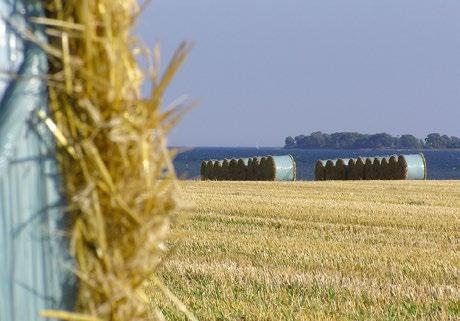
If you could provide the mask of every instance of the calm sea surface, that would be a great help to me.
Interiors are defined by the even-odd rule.
[[[199,178],[200,166],[202,160],[246,157],[255,156],[278,155],[290,154],[294,157],[297,167],[297,180],[314,180],[314,172],[313,170],[315,162],[319,159],[334,159],[339,157],[344,158],[360,156],[379,156],[397,154],[423,153],[427,161],[428,171],[428,178],[435,180],[445,180],[460,179],[460,150],[419,151],[383,150],[313,150],[270,148],[229,148],[199,147],[182,152],[176,156],[174,163],[179,178],[184,179],[195,179]]]

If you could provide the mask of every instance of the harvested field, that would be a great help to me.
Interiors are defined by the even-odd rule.
[[[172,245],[173,251],[160,274],[167,285],[201,320],[426,320],[458,320],[460,316],[460,294],[458,290],[460,230],[460,182],[448,181],[377,181],[285,182],[243,182],[185,181],[181,183],[185,197],[190,203],[190,208],[182,211],[173,231],[176,238]],[[151,297],[155,302],[159,302],[167,317],[172,320],[185,320],[181,314],[162,297]]]

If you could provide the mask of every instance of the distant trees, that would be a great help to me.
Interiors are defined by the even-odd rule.
[[[285,148],[318,149],[359,149],[363,148],[382,149],[433,149],[456,148],[460,148],[460,138],[453,136],[441,135],[438,133],[430,133],[423,141],[412,135],[406,134],[396,137],[386,133],[379,133],[370,135],[353,132],[339,132],[328,134],[318,131],[307,135],[300,135],[293,137],[290,136],[285,138]]]

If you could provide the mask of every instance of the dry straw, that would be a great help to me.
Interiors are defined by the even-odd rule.
[[[161,110],[163,94],[191,48],[186,42],[179,47],[163,75],[159,75],[159,51],[157,47],[153,55],[130,34],[140,10],[136,0],[113,1],[109,0],[79,1],[45,0],[47,18],[36,18],[33,22],[44,25],[50,41],[41,47],[47,52],[50,66],[49,96],[50,116],[41,111],[40,116],[54,134],[59,146],[59,160],[69,207],[71,251],[76,261],[76,274],[80,280],[75,312],[43,311],[42,316],[70,320],[87,320],[138,321],[162,319],[160,310],[151,304],[145,290],[151,280],[155,281],[155,288],[177,303],[177,299],[165,288],[155,275],[164,254],[173,212],[178,205],[174,170],[164,137],[177,122],[183,106],[179,104],[165,110]],[[140,92],[145,76],[137,64],[136,54],[144,55],[150,62],[147,77],[151,80],[152,89],[148,98],[142,99]],[[177,306],[193,319],[183,306]]]

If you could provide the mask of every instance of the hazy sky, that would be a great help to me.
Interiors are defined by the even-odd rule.
[[[138,26],[139,33],[148,46],[152,46],[155,41],[161,41],[163,62],[167,61],[181,40],[191,40],[195,42],[194,50],[168,92],[166,104],[186,92],[191,98],[201,99],[200,105],[189,113],[170,135],[170,144],[177,146],[283,146],[285,136],[312,132],[357,131],[365,133],[388,132],[395,135],[409,133],[422,137],[431,131],[460,136],[460,0],[238,0],[154,0],[143,14]]]

